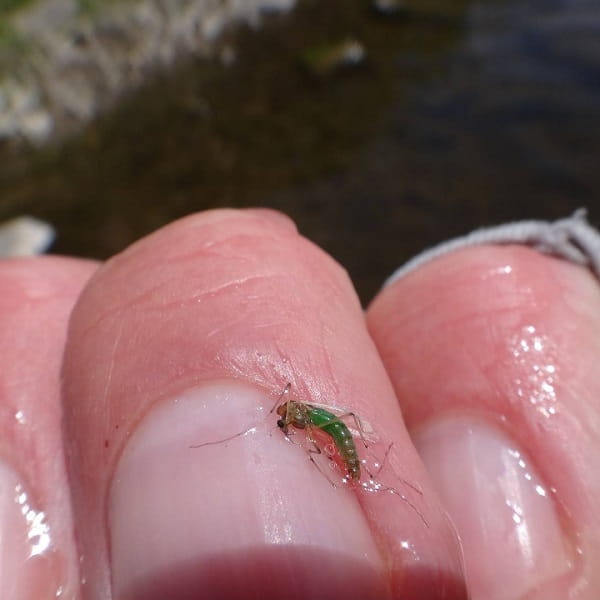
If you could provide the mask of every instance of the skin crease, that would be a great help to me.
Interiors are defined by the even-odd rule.
[[[346,275],[329,257],[297,234],[289,219],[266,211],[213,211],[183,219],[138,242],[97,271],[82,293],[71,319],[62,374],[67,458],[77,538],[82,553],[83,599],[110,600],[109,551],[104,500],[115,468],[132,433],[156,404],[206,381],[234,378],[276,395],[289,380],[299,400],[340,404],[367,419],[382,439],[395,441],[390,463],[401,476],[424,491],[416,501],[429,526],[396,498],[381,494],[357,495],[381,557],[382,576],[390,598],[465,598],[457,539],[404,426],[417,429],[437,410],[474,411],[488,419],[506,416],[547,480],[559,490],[558,504],[569,517],[564,535],[575,536],[583,552],[564,598],[596,599],[600,585],[593,568],[600,556],[600,526],[593,510],[600,494],[596,460],[598,455],[597,394],[592,357],[598,356],[598,289],[584,271],[524,249],[501,248],[468,250],[435,262],[384,291],[368,310],[368,335],[360,307]],[[456,307],[463,307],[461,329],[476,357],[478,344],[490,347],[475,324],[509,305],[516,323],[540,322],[541,313],[548,331],[558,331],[558,323],[570,324],[557,338],[557,355],[566,357],[563,369],[572,381],[571,395],[565,398],[564,416],[536,434],[536,415],[502,402],[502,394],[492,396],[484,407],[465,403],[458,382],[450,391],[448,382],[463,381],[470,371],[457,358],[442,370],[444,351],[456,342]],[[74,273],[59,258],[23,262],[28,277],[60,281],[63,291],[48,307],[47,319],[68,313],[83,283],[95,267],[87,263]],[[509,263],[520,276],[502,297],[505,281],[494,281],[492,294],[484,274]],[[52,502],[53,489],[67,495],[65,479],[47,477],[36,492],[42,505]],[[46,341],[48,352],[62,355],[67,319],[54,320],[59,330]],[[397,549],[399,537],[411,540],[425,572],[418,572],[410,557]],[[64,557],[76,556],[72,536],[65,535],[56,548]],[[510,380],[510,372],[483,371],[495,388]],[[36,376],[45,381],[51,366],[35,361]],[[48,379],[47,389],[58,396],[58,379]],[[277,563],[277,556],[266,554],[260,568]],[[499,328],[494,337],[500,354],[504,332]],[[40,424],[55,436],[57,421]],[[69,516],[59,516],[55,521],[68,530]],[[268,579],[251,582],[268,592]],[[438,307],[448,306],[447,326]],[[199,571],[198,577],[210,582],[210,571]],[[68,571],[69,586],[76,585],[77,576]],[[17,309],[10,305],[1,307],[8,316]],[[35,473],[37,458],[32,456],[29,468]],[[12,461],[19,449],[3,457]],[[7,362],[16,360],[13,353],[6,353]],[[436,345],[425,344],[435,333]],[[352,570],[347,581],[351,598]],[[29,360],[24,351],[18,361]],[[580,423],[579,437],[572,434]]]

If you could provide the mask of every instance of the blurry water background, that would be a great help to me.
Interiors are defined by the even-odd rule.
[[[582,205],[589,209],[591,223],[600,224],[600,2],[596,0],[435,0],[410,2],[346,0],[306,1],[289,14],[266,17],[259,30],[241,26],[224,34],[213,59],[182,58],[177,67],[155,74],[140,90],[126,95],[116,107],[68,139],[38,147],[5,143],[0,148],[0,221],[25,213],[50,222],[58,233],[53,252],[104,258],[165,223],[196,210],[225,206],[270,206],[293,216],[302,232],[333,255],[349,270],[364,303],[369,300],[390,272],[420,249],[478,227],[515,219],[564,217]]]

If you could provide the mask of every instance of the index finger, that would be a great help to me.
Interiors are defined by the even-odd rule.
[[[83,560],[84,598],[107,598],[112,583],[114,598],[195,598],[210,591],[216,597],[320,597],[466,598],[458,543],[406,433],[389,380],[366,331],[361,307],[345,273],[335,262],[296,232],[291,223],[261,212],[214,211],[184,219],[146,238],[107,264],[90,283],[73,315],[64,369],[67,432],[70,440],[70,471]],[[301,446],[285,442],[268,411],[289,381],[297,400],[343,405],[370,422],[382,440],[395,442],[387,468],[423,492],[403,491],[417,511],[395,494],[358,492],[334,488],[311,464]],[[255,424],[255,429],[226,443],[191,449],[202,442],[222,439]]]

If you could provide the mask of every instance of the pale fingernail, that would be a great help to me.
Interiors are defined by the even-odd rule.
[[[4,600],[38,600],[42,598],[59,598],[61,594],[61,579],[65,576],[61,571],[60,561],[52,546],[52,536],[44,514],[34,507],[23,485],[13,469],[0,462],[0,597]]]
[[[571,563],[551,492],[540,478],[531,462],[508,436],[497,428],[475,419],[451,418],[428,425],[414,436],[414,440],[461,538],[464,553],[467,579],[473,600],[494,600],[530,597],[553,580],[557,580],[571,569]]]
[[[108,515],[114,600],[141,598],[234,598],[260,597],[261,590],[271,597],[285,597],[292,581],[306,597],[322,597],[323,590],[343,592],[348,582],[363,588],[365,598],[381,592],[380,558],[356,499],[345,490],[334,489],[326,478],[313,467],[302,446],[285,441],[270,410],[276,397],[236,382],[218,382],[204,385],[153,407],[128,442],[118,463],[109,493]],[[222,443],[218,441],[241,432],[246,432]],[[351,563],[359,576],[348,574]],[[192,448],[209,441],[218,443]]]

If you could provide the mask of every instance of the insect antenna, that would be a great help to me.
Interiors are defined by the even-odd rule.
[[[189,448],[200,448],[205,446],[221,444],[232,440],[236,438],[245,436],[252,431],[256,431],[256,426],[254,426],[249,428],[227,437],[217,440],[206,442],[200,444],[194,445],[189,446]],[[280,394],[275,404],[269,412],[270,415],[274,411],[276,407],[280,402],[284,395],[286,395],[291,387],[291,383],[287,383],[283,390]]]
[[[236,438],[244,436],[251,432],[256,430],[256,427],[252,427],[247,429],[227,437],[219,440],[211,441],[202,443],[197,445],[192,445],[188,448],[198,448],[211,445],[215,445],[230,441]]]

